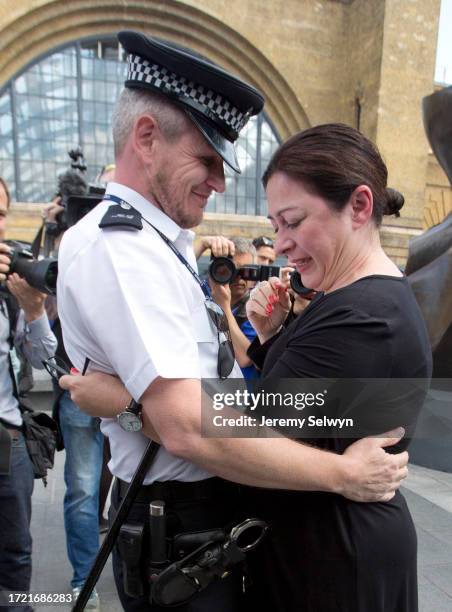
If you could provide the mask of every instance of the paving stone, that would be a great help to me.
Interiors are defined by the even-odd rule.
[[[452,547],[452,525],[450,529],[432,529],[430,532],[431,534],[441,541],[444,545],[448,545]],[[452,521],[452,516],[451,518],[451,523]]]
[[[425,567],[420,568],[420,573],[432,584],[449,597],[450,610],[452,610],[452,559],[449,563],[425,566]]]
[[[452,562],[452,543],[448,544],[439,538],[434,534],[425,530],[418,525],[417,527],[418,543],[418,563],[419,567]]]
[[[426,582],[419,590],[419,612],[451,612],[452,608],[452,600],[433,584]]]
[[[428,531],[439,530],[449,530],[452,526],[452,514],[428,500],[413,492],[408,490],[403,486],[401,490],[406,499],[416,525],[418,524]]]

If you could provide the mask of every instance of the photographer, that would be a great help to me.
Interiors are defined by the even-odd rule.
[[[16,592],[29,590],[31,574],[31,550],[32,544],[30,532],[31,506],[31,497],[33,489],[34,474],[22,433],[22,417],[19,405],[19,398],[10,351],[15,349],[21,354],[36,368],[42,368],[42,360],[53,356],[56,346],[56,341],[50,329],[44,306],[45,295],[32,287],[16,274],[9,274],[9,247],[3,243],[7,216],[9,209],[10,199],[6,184],[0,177],[0,283],[6,282],[7,291],[0,291],[0,429],[9,436],[10,440],[2,436],[8,445],[6,452],[10,451],[9,473],[0,475],[0,589]],[[17,608],[17,610],[31,610],[29,606]],[[3,442],[0,453],[5,453],[5,446]]]
[[[236,359],[242,370],[245,379],[257,378],[259,373],[246,353],[256,334],[246,315],[246,303],[249,298],[249,291],[255,283],[242,279],[240,274],[236,274],[230,284],[219,284],[210,279],[209,283],[211,287],[213,298],[223,310],[227,318]],[[234,246],[234,255],[231,259],[237,268],[250,265],[256,263],[256,250],[251,241],[240,237],[231,239]]]
[[[54,383],[54,404],[53,415],[60,427],[65,449],[64,478],[66,488],[63,509],[67,554],[73,571],[71,581],[72,594],[74,602],[79,595],[99,548],[99,494],[104,441],[104,437],[100,431],[99,419],[83,413],[71,399],[69,393],[61,389]],[[71,168],[59,177],[59,190],[61,194],[45,207],[44,226],[52,228],[53,241],[52,250],[57,249],[66,229],[67,209],[65,205],[68,196],[85,195],[88,186],[82,182],[84,164],[77,160],[82,157],[81,151],[77,150],[69,154],[73,160],[76,152],[80,155],[71,164]],[[66,363],[71,364],[64,348],[60,321],[55,297],[49,295],[46,306],[58,344],[56,355]],[[94,589],[85,608],[94,612],[100,608],[98,592]],[[74,193],[78,188],[81,193]]]
[[[276,255],[274,247],[274,243],[272,239],[266,236],[259,236],[253,240],[253,244],[256,249],[257,255],[257,263],[261,265],[273,265],[276,259]]]
[[[53,415],[59,423],[65,449],[64,478],[66,487],[63,505],[67,555],[73,570],[71,581],[73,600],[77,599],[99,549],[99,494],[104,438],[100,430],[99,419],[84,413],[71,399],[69,393],[54,385],[54,406]],[[56,355],[66,363],[71,364],[63,345],[61,325],[55,306],[52,328],[58,342]],[[92,611],[99,610],[100,604],[98,592],[94,589],[85,609]]]

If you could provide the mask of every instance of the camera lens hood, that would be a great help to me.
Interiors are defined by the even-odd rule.
[[[230,258],[226,257],[215,257],[210,264],[209,269],[209,274],[212,279],[219,284],[229,284],[234,277],[236,273],[236,268],[233,262]]]

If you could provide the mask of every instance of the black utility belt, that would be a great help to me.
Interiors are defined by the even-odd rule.
[[[155,482],[149,485],[142,485],[139,490],[135,498],[135,502],[140,503],[149,503],[155,500],[162,500],[169,504],[186,501],[191,501],[215,498],[220,495],[237,495],[239,486],[216,477],[212,477],[207,479],[193,482],[169,481]],[[119,497],[124,498],[130,483],[117,478]]]
[[[140,490],[141,502],[149,505],[149,519],[145,522],[129,522],[122,524],[117,542],[122,562],[124,590],[129,596],[135,598],[148,597],[150,602],[165,607],[182,605],[189,601],[210,584],[229,575],[236,565],[245,559],[246,553],[254,549],[263,538],[268,528],[266,523],[258,519],[248,519],[232,527],[220,527],[199,531],[179,533],[167,538],[166,503],[199,499],[200,501],[215,494],[215,490],[229,484],[216,477],[196,483],[183,483],[174,481],[143,486]],[[119,492],[124,497],[129,484],[118,480]],[[162,497],[155,497],[157,493]]]

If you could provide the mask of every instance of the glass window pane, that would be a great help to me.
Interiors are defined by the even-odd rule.
[[[265,197],[260,186],[261,177],[257,173],[261,175],[270,160],[271,156],[278,146],[278,139],[270,124],[266,119],[264,113],[260,117],[252,117],[236,142],[237,157],[242,172],[239,176],[226,169],[232,176],[226,176],[226,194],[213,194],[209,200],[207,210],[214,212],[223,212],[253,215],[266,215],[267,211]]]
[[[78,145],[82,146],[87,166],[86,178],[89,182],[94,180],[100,168],[114,160],[111,121],[114,104],[123,86],[126,69],[123,50],[119,48],[114,37],[75,43],[48,55],[11,81],[15,96],[15,125],[12,118],[9,90],[0,97],[0,168],[8,167],[9,181],[14,181],[14,157],[18,162],[21,191],[17,198],[23,201],[45,201],[52,198],[56,189],[58,173],[67,169],[70,162],[67,152]],[[250,120],[236,143],[237,155],[242,172],[239,176],[226,167],[226,193],[212,194],[206,210],[222,213],[265,214],[265,199],[259,184],[261,174],[278,144],[278,139],[264,115]],[[14,147],[13,124],[17,129],[17,151]]]

